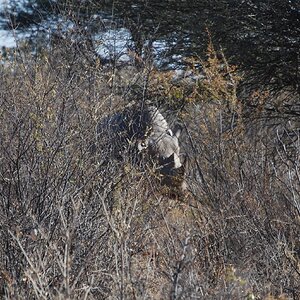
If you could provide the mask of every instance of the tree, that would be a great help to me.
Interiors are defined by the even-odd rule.
[[[11,0],[5,15],[8,21],[5,25],[20,29],[41,29],[36,26],[51,18],[56,22],[63,19],[74,23],[82,37],[87,37],[92,46],[93,34],[105,29],[102,19],[104,15],[112,17],[110,24],[116,27],[125,27],[130,31],[133,43],[133,50],[139,57],[143,55],[153,56],[156,41],[163,45],[163,50],[158,53],[161,68],[166,68],[182,66],[185,57],[205,55],[207,40],[206,29],[208,28],[212,35],[214,43],[221,46],[229,60],[245,71],[245,82],[254,87],[264,86],[273,92],[277,92],[285,88],[291,89],[294,93],[299,94],[299,81],[300,9],[299,1],[283,0],[247,0],[243,1],[233,0],[209,1],[189,0],[177,1],[173,0],[151,1],[140,0],[90,1],[66,0],[62,1],[46,0],[27,0],[21,5],[16,0]]]

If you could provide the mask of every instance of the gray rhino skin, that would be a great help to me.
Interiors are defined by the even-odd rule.
[[[150,153],[153,157],[157,157],[162,164],[165,160],[172,164],[172,167],[176,169],[182,166],[179,155],[180,154],[179,137],[181,133],[181,128],[177,128],[175,132],[172,131],[167,122],[163,116],[156,107],[150,106],[147,110],[148,115],[145,119],[149,120],[149,132],[147,132],[142,140],[139,139],[137,145],[139,151],[144,151],[142,150],[148,149]]]
[[[109,142],[106,146],[112,147],[116,157],[117,156],[137,154],[143,152],[148,152],[152,158],[158,162],[158,170],[162,177],[162,183],[170,187],[178,186],[181,191],[186,188],[184,181],[184,165],[181,161],[180,154],[179,137],[182,129],[178,126],[173,132],[164,117],[156,107],[152,106],[142,108],[133,107],[125,108],[123,112],[119,112],[105,118],[97,130],[98,134],[104,133],[109,135]]]

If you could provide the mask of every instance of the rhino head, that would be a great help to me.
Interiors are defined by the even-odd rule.
[[[162,182],[163,184],[172,188],[176,187],[182,190],[186,190],[186,185],[184,180],[185,168],[185,163],[182,162],[180,155],[180,150],[179,139],[182,129],[178,124],[173,131],[169,126],[166,120],[156,107],[151,106],[148,110],[148,121],[149,126],[143,139],[138,140],[138,150],[143,151],[147,150],[152,157],[155,158],[158,163],[158,170],[162,178]]]
[[[185,186],[184,179],[184,165],[181,159],[179,138],[182,130],[180,126],[175,127],[173,131],[164,117],[156,107],[150,106],[138,107],[134,105],[130,105],[123,110],[107,116],[102,119],[97,126],[96,131],[98,139],[103,142],[99,145],[107,155],[109,160],[111,157],[119,159],[129,158],[133,162],[139,162],[139,157],[136,152],[146,152],[152,159],[157,167],[156,169],[161,179],[162,184],[174,189],[174,186],[182,188]]]

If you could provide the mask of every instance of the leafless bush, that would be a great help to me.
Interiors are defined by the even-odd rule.
[[[1,114],[0,149],[1,240],[0,245],[0,281],[2,297],[6,299],[199,299],[299,299],[299,135],[295,129],[292,143],[287,143],[282,135],[262,130],[259,135],[249,134],[240,104],[234,97],[230,101],[211,98],[212,92],[218,96],[218,85],[226,95],[225,83],[207,79],[194,86],[174,85],[171,75],[148,69],[137,72],[132,66],[119,70],[102,69],[91,64],[70,64],[58,53],[50,58],[47,53],[35,58],[23,53],[11,66],[1,67],[0,88]],[[156,175],[146,163],[139,168],[129,160],[116,159],[95,144],[95,128],[102,117],[125,106],[127,100],[144,100],[148,98],[162,104],[179,116],[185,126],[183,151],[188,153],[189,169],[187,180],[189,193],[170,199],[157,183]],[[211,76],[216,80],[227,80],[228,76]],[[207,92],[206,99],[198,90]]]

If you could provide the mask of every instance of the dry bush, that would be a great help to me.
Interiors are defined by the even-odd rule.
[[[147,69],[138,72],[132,67],[106,69],[74,55],[65,58],[66,51],[59,51],[34,57],[23,52],[12,64],[1,67],[0,88],[1,106],[0,187],[1,203],[0,276],[1,294],[4,299],[252,299],[295,299],[299,298],[299,145],[299,136],[286,148],[283,140],[269,135],[269,131],[261,131],[259,135],[249,134],[241,107],[232,88],[234,77],[226,75],[229,71],[223,58],[211,56],[205,70],[208,77],[203,81],[196,79],[196,85],[174,82],[174,75]],[[183,149],[189,156],[189,168],[187,176],[189,191],[186,195],[172,199],[165,195],[147,165],[137,166],[125,157],[117,159],[101,147],[101,136],[95,144],[97,122],[103,117],[125,106],[128,101],[142,101],[148,98],[174,111],[168,117],[179,116],[186,127]],[[213,56],[216,50],[209,48]]]

